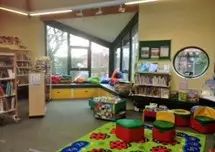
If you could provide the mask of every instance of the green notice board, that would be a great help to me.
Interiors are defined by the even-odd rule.
[[[171,40],[158,40],[156,41],[140,41],[139,44],[139,59],[170,59],[171,51]]]

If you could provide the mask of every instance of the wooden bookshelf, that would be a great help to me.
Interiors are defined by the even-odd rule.
[[[21,87],[28,86],[28,76],[29,72],[32,68],[32,65],[30,56],[28,51],[19,51],[17,54],[17,76],[18,86]]]
[[[12,47],[8,45],[7,47],[1,47],[0,45],[0,52],[3,53],[14,53],[16,56],[16,78],[18,86],[19,87],[23,87],[28,86],[28,74],[29,72],[32,68],[32,64],[30,56],[30,50],[26,49],[16,48],[17,47]],[[7,67],[1,67],[0,65],[0,70]]]
[[[16,77],[16,54],[14,53],[0,53],[0,67],[2,67],[2,69],[0,71],[0,114],[7,114],[7,116],[11,116],[15,121],[18,121],[18,111],[17,92],[17,87],[16,82],[17,84]],[[7,49],[5,49],[5,52],[7,52]]]

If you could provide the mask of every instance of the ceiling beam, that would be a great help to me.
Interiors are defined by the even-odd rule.
[[[26,0],[26,10],[30,12],[31,10],[31,0]]]
[[[82,11],[83,15],[82,17],[100,16],[102,15],[117,14],[121,13],[123,12],[119,12],[119,6],[111,6],[109,7],[105,7],[101,8],[101,9],[103,13],[99,15],[96,15],[96,12],[98,12],[98,9],[92,9],[84,10]],[[61,14],[47,15],[41,16],[41,20],[46,21],[60,20],[64,19],[79,18],[81,17],[76,14],[80,12],[79,11],[75,11],[73,12]],[[125,7],[125,12],[138,12],[139,6],[137,5],[133,5],[129,6],[123,6],[124,9]]]

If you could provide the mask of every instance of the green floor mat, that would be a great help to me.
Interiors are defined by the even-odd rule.
[[[206,140],[206,136],[201,134],[197,134],[188,132],[183,132],[177,131],[176,135],[176,139],[173,143],[169,144],[165,143],[161,143],[157,141],[152,139],[152,127],[147,125],[146,127],[145,125],[145,138],[138,142],[126,143],[119,139],[115,136],[115,130],[116,124],[112,122],[110,122],[88,134],[82,137],[73,143],[69,144],[57,152],[204,152],[205,144]]]

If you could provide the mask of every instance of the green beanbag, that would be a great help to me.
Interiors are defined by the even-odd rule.
[[[116,121],[116,124],[122,127],[127,128],[135,128],[144,127],[144,123],[143,122],[139,120],[129,119],[120,119]]]
[[[88,82],[92,84],[100,84],[100,78],[98,77],[90,77],[89,79],[88,77]]]

